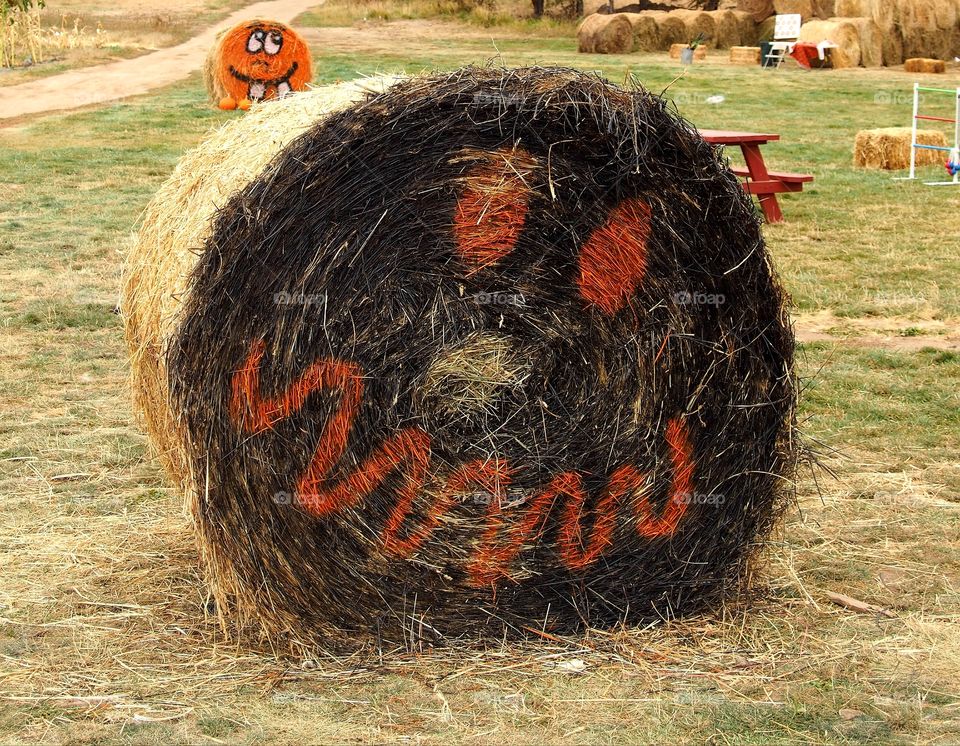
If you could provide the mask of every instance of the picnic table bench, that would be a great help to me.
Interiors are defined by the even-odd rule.
[[[776,197],[777,193],[802,192],[803,184],[814,181],[814,175],[783,172],[772,172],[768,170],[760,149],[761,145],[781,139],[779,134],[700,129],[700,134],[708,143],[724,145],[739,145],[744,158],[745,167],[732,167],[733,173],[745,179],[743,186],[747,193],[757,196],[766,219],[768,223],[782,222],[783,215]]]

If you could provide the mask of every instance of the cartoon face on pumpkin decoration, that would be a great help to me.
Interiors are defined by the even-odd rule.
[[[283,23],[265,20],[253,20],[238,25],[225,34],[218,46],[217,78],[224,95],[218,100],[221,109],[248,108],[251,102],[284,96],[294,91],[304,90],[312,75],[309,49],[301,37]]]

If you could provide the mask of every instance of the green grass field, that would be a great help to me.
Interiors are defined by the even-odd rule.
[[[0,444],[0,742],[102,743],[543,742],[835,743],[960,742],[960,351],[959,191],[893,181],[888,173],[858,171],[850,165],[856,130],[909,123],[911,76],[891,71],[769,72],[725,66],[715,57],[685,72],[662,56],[577,56],[573,38],[523,36],[512,26],[490,31],[433,23],[431,37],[409,47],[393,42],[394,24],[367,29],[358,43],[317,10],[311,16],[318,83],[397,69],[409,72],[496,60],[508,65],[557,63],[599,71],[617,83],[629,76],[674,100],[683,115],[701,127],[776,131],[783,139],[765,150],[774,168],[814,172],[817,180],[803,193],[782,199],[787,222],[764,229],[777,265],[794,300],[800,344],[801,423],[828,469],[802,472],[798,502],[757,573],[758,594],[707,616],[567,639],[438,650],[383,651],[381,657],[292,657],[255,640],[229,638],[205,612],[205,592],[187,519],[132,418],[121,322],[115,312],[122,261],[140,212],[182,154],[212,127],[237,115],[210,109],[199,78],[136,100],[76,113],[43,117],[0,130]],[[833,603],[830,593],[844,594],[884,610],[861,612]]]

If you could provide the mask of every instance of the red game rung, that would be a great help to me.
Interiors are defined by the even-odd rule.
[[[915,118],[920,120],[956,123],[957,121],[956,119],[950,118],[939,117],[923,115],[916,115]]]

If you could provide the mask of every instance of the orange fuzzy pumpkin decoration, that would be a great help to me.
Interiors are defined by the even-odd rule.
[[[294,91],[303,91],[312,77],[311,58],[308,46],[300,36],[285,24],[263,19],[254,19],[242,23],[229,30],[219,41],[215,53],[213,92],[217,94],[220,109],[248,108],[252,102],[283,96]]]

